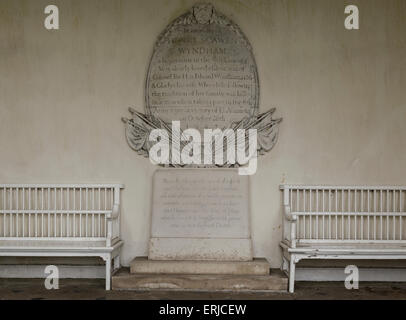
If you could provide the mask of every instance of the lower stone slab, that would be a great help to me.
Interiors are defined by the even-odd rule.
[[[253,259],[251,239],[237,238],[239,239],[229,238],[165,238],[155,237],[150,239],[149,248],[149,253],[148,258],[152,260],[211,260],[234,261],[248,261]]]
[[[219,274],[242,275],[269,275],[270,265],[268,261],[264,258],[256,258],[251,261],[190,261],[150,260],[146,257],[136,257],[130,264],[130,273],[147,274]]]
[[[278,291],[287,292],[287,278],[278,270],[271,270],[270,275],[199,275],[177,274],[131,274],[128,268],[123,268],[116,273],[112,278],[112,289],[115,290],[174,290],[207,291]]]

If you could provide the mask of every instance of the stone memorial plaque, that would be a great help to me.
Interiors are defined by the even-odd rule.
[[[177,19],[161,34],[155,46],[148,71],[146,87],[146,106],[150,113],[165,121],[179,120],[182,128],[211,129],[228,127],[231,123],[254,114],[258,107],[259,89],[257,71],[255,62],[250,45],[238,27],[224,16],[214,11],[211,5],[202,5],[193,8],[191,12]]]
[[[209,237],[226,238],[249,238],[249,223],[248,219],[249,205],[248,199],[249,189],[248,176],[239,176],[237,170],[229,169],[210,170],[188,169],[156,170],[153,183],[152,224],[152,237],[190,237],[205,238]]]
[[[250,241],[249,204],[249,181],[247,176],[240,176],[237,169],[163,169],[155,172],[153,184],[152,217],[152,226],[149,259],[195,259],[248,260],[252,258]]]
[[[259,154],[264,154],[272,149],[278,138],[278,125],[282,119],[272,119],[275,107],[259,115],[259,85],[257,67],[250,43],[237,24],[219,12],[210,4],[196,4],[193,8],[170,23],[158,37],[154,46],[147,74],[145,88],[145,115],[131,108],[132,119],[122,118],[126,125],[126,137],[129,144],[139,155],[148,156],[152,145],[148,138],[151,131],[157,128],[168,130],[174,121],[179,121],[181,130],[189,128],[197,129],[202,134],[203,129],[232,129],[257,130],[257,149]],[[236,167],[245,163],[231,164]]]

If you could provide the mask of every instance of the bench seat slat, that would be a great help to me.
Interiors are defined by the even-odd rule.
[[[112,213],[112,210],[44,210],[38,209],[40,210],[0,210],[0,214],[107,214]]]
[[[290,248],[288,244],[281,243],[281,246],[286,249],[291,253],[306,254],[311,254],[315,255],[322,254],[339,254],[348,255],[348,259],[352,259],[350,255],[354,253],[359,254],[369,255],[376,254],[387,255],[396,254],[405,255],[406,259],[406,243],[399,243],[385,244],[385,245],[377,243],[371,244],[360,244],[354,245],[348,244],[341,244],[335,243],[312,246],[311,244],[298,246],[295,248]]]
[[[77,256],[76,253],[83,253],[87,256],[100,256],[101,253],[110,253],[113,251],[121,248],[124,242],[120,240],[115,242],[111,246],[107,247],[104,245],[73,245],[67,246],[65,245],[60,247],[56,246],[29,246],[25,247],[19,246],[10,246],[2,247],[0,251],[0,256],[44,256],[42,257],[51,256],[58,256],[71,257]]]
[[[363,211],[355,212],[337,212],[333,211],[329,212],[311,212],[295,211],[290,213],[295,215],[302,216],[317,216],[315,215],[322,216],[373,216],[406,216],[406,212],[361,212]]]

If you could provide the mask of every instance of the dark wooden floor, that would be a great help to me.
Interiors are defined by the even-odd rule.
[[[36,300],[43,299],[84,299],[99,300],[130,299],[202,299],[206,300],[215,299],[252,299],[259,300],[268,299],[272,300],[279,299],[287,300],[294,299],[352,299],[399,299],[406,300],[406,283],[360,283],[359,290],[346,290],[342,282],[296,282],[296,293],[247,292],[236,293],[224,292],[201,292],[159,291],[138,292],[134,291],[104,291],[104,280],[84,279],[60,279],[60,290],[47,290],[44,286],[44,280],[38,279],[0,279],[0,299]]]

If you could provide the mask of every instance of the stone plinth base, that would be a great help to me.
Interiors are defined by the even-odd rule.
[[[203,291],[281,291],[285,292],[287,289],[287,278],[278,270],[272,270],[270,275],[202,275],[180,274],[131,274],[128,269],[123,268],[112,277],[112,288],[115,290],[180,290]]]
[[[130,264],[130,272],[134,274],[217,274],[240,275],[269,275],[270,266],[267,260],[263,258],[256,258],[250,261],[241,261],[237,262],[233,261],[179,261],[163,260],[159,261],[155,260],[150,260],[145,257],[136,257]]]
[[[164,238],[154,237],[150,239],[149,250],[149,259],[154,260],[217,260],[240,261],[248,261],[253,259],[252,250],[251,239],[237,238],[206,238]]]

